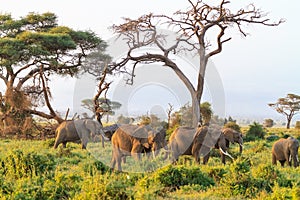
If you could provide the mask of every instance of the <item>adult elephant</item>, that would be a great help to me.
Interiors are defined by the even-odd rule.
[[[169,141],[169,149],[171,152],[173,161],[177,161],[180,155],[192,155],[197,163],[200,163],[200,155],[204,156],[203,160],[203,164],[206,164],[208,162],[210,149],[218,147],[220,150],[221,154],[226,155],[232,158],[232,157],[227,151],[225,136],[219,130],[214,128],[209,128],[208,126],[204,126],[196,129],[187,127],[180,127],[175,130],[171,135]],[[225,158],[224,163],[222,159],[222,162],[225,164]]]
[[[135,125],[127,124],[119,127],[113,135],[111,139],[113,148],[112,153],[111,168],[114,169],[117,164],[117,170],[122,171],[121,162],[122,159],[127,156],[133,156],[135,160],[140,160],[141,155],[145,150],[150,149],[153,151],[157,151],[157,149],[161,145],[158,137],[161,135],[156,133],[150,126],[142,125],[141,126]]]
[[[292,137],[288,137],[287,139],[283,138],[280,139],[273,144],[272,149],[272,164],[276,166],[277,160],[281,163],[282,168],[287,160],[289,166],[293,165],[292,164],[292,159],[293,161],[294,167],[298,167],[299,165],[298,152],[299,144],[298,140]]]
[[[63,122],[57,127],[56,132],[56,137],[54,146],[55,150],[58,146],[58,145],[62,143],[64,148],[66,147],[67,142],[74,142],[76,143],[81,142],[82,146],[82,149],[86,149],[87,145],[88,142],[92,140],[96,135],[100,135],[102,141],[102,145],[104,148],[104,140],[109,140],[104,134],[101,124],[97,121],[95,121],[91,119],[78,119],[76,120],[67,120]]]
[[[221,132],[223,134],[224,134],[226,140],[226,144],[227,148],[229,148],[229,144],[232,143],[232,144],[236,143],[239,144],[239,150],[240,154],[242,153],[243,149],[243,137],[241,133],[231,128],[223,128]]]

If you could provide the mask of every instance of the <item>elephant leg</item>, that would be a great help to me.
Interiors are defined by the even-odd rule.
[[[82,149],[86,149],[88,141],[86,139],[82,139]]]
[[[121,156],[119,156],[121,155],[117,156],[117,167],[118,171],[122,171],[121,162]]]
[[[112,169],[114,170],[116,165],[117,165],[117,169],[118,171],[122,171],[121,164],[121,160],[122,156],[119,149],[117,147],[113,147],[112,153],[111,168]]]
[[[277,161],[275,154],[272,154],[272,164],[274,165],[278,164],[276,163]]]
[[[60,143],[56,138],[54,145],[54,149],[56,149]]]
[[[291,155],[288,151],[288,153],[285,153],[285,159],[287,162],[289,167],[290,165],[291,167]]]
[[[285,160],[281,160],[279,161],[281,165],[281,167],[284,167]]]
[[[140,155],[143,150],[143,148],[140,143],[137,143],[133,144],[133,146],[131,152],[131,157],[132,155],[134,159],[138,161],[141,159],[141,155]]]
[[[100,137],[101,139],[103,149],[104,147],[104,139],[103,135],[99,135],[102,137]]]
[[[126,163],[126,156],[122,156],[122,162],[125,163]]]
[[[114,155],[114,151],[113,153],[111,163],[111,169],[114,169],[116,164],[116,159]]]
[[[198,157],[201,155],[203,155],[203,163],[204,165],[207,164],[208,161],[210,156],[210,150],[212,150],[208,147],[204,145],[202,145],[200,149],[201,149],[199,155],[198,153]],[[199,159],[200,161],[200,158]]]
[[[221,160],[224,165],[226,164],[225,155],[222,153],[220,153],[221,157]]]
[[[63,146],[63,148],[67,148],[66,147],[67,142],[62,142]]]
[[[210,152],[208,152],[203,158],[203,163],[204,165],[207,164],[210,157]]]

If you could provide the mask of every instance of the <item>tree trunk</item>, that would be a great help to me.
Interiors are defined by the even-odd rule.
[[[199,121],[201,124],[200,119],[200,103],[198,98],[197,97],[197,93],[193,93],[195,94],[191,94],[192,98],[192,113],[193,111],[192,116],[193,116],[192,123],[192,127],[197,127],[199,125]]]
[[[289,129],[290,129],[290,125],[291,121],[290,119],[287,120],[287,124],[286,128]]]

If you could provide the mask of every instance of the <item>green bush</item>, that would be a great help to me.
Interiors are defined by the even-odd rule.
[[[0,172],[5,176],[12,176],[16,178],[28,177],[45,175],[49,176],[53,176],[53,172],[55,168],[56,163],[54,159],[54,156],[50,154],[40,155],[34,152],[28,153],[22,153],[24,152],[20,150],[16,150],[9,153],[6,158],[4,158],[1,162],[1,167],[2,165]]]
[[[83,167],[83,171],[91,176],[93,176],[99,172],[101,173],[99,174],[103,174],[109,171],[110,169],[109,167],[104,164],[101,161],[95,160],[94,161],[86,163],[84,163]]]
[[[265,133],[266,135],[266,132],[262,125],[256,122],[255,122],[251,125],[249,125],[249,129],[246,133],[246,138],[245,136],[244,141],[251,141],[259,139],[264,139]]]
[[[206,174],[201,171],[199,167],[185,168],[187,167],[181,166],[174,166],[170,165],[156,172],[155,177],[156,175],[156,180],[160,182],[164,187],[168,187],[172,190],[173,189],[177,189],[181,186],[186,185],[197,184],[203,187],[203,189],[204,189],[215,184],[214,180]]]

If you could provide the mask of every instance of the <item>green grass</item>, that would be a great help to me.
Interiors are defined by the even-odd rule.
[[[122,165],[124,173],[112,172],[109,168],[111,157],[111,145],[106,142],[104,150],[99,143],[88,143],[88,150],[81,150],[80,145],[68,143],[66,149],[53,149],[53,139],[41,141],[19,140],[0,140],[0,199],[208,199],[300,199],[300,168],[280,167],[271,165],[271,148],[274,141],[260,140],[245,143],[243,154],[239,155],[239,145],[231,145],[230,152],[235,159],[226,158],[226,166],[221,163],[218,151],[214,150],[207,166],[195,164],[191,157],[181,157],[177,165],[172,165],[160,157],[150,160],[144,155],[139,163],[129,156],[126,163]],[[270,128],[266,130],[267,135],[277,135],[282,138],[287,134],[296,137],[300,136],[299,131],[294,129],[287,130],[282,128]],[[241,131],[245,134],[246,127]]]

